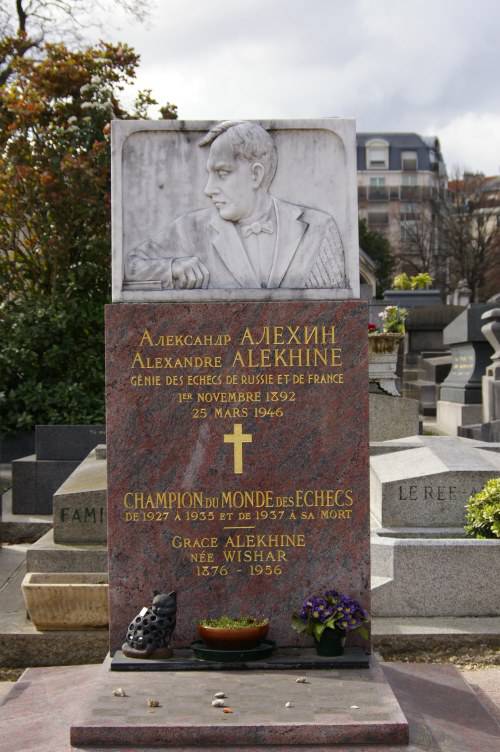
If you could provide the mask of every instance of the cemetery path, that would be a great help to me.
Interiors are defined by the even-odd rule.
[[[462,675],[475,692],[479,700],[490,712],[496,720],[500,723],[500,668],[496,669],[484,669],[473,671],[461,671]]]

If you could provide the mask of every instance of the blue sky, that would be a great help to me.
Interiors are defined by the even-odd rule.
[[[359,131],[412,131],[439,136],[450,174],[457,167],[500,174],[500,0],[299,0],[156,0],[152,5],[148,23],[141,25],[115,13],[111,30],[108,25],[105,36],[129,42],[141,55],[138,87],[148,87],[162,104],[167,100],[178,104],[180,118],[191,119],[344,116],[356,116]]]

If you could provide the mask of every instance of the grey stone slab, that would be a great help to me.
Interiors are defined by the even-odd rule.
[[[81,461],[99,444],[105,443],[105,426],[101,424],[94,425],[36,425],[36,455],[38,460],[62,460]]]
[[[16,459],[32,454],[35,449],[35,436],[34,432],[24,432],[19,434],[4,436],[0,436],[0,463],[9,463]]]
[[[465,504],[471,494],[480,490],[489,479],[500,475],[500,453],[485,450],[488,445],[458,438],[440,437],[421,437],[420,448],[414,446],[405,451],[395,451],[371,457],[371,512],[381,528],[440,528],[463,527],[465,516]]]
[[[106,461],[102,459],[97,459],[94,449],[66,480],[55,493],[53,499],[54,523],[54,543],[106,543],[107,523],[106,517],[107,507],[106,503],[107,473]]]
[[[37,511],[36,494],[36,455],[31,455],[12,461],[12,493],[13,497],[12,510],[14,514],[21,514],[34,513]]]
[[[55,492],[77,466],[78,461],[50,460],[38,460],[35,454],[12,462],[12,468],[13,486],[12,484],[13,498],[12,510],[14,514],[50,514],[52,510],[52,497]]]
[[[71,743],[78,745],[158,745],[167,738],[186,748],[196,745],[203,748],[220,745],[236,749],[254,746],[284,745],[289,746],[362,744],[394,744],[407,742],[408,728],[398,703],[375,661],[370,669],[334,670],[311,670],[306,673],[308,683],[296,684],[297,671],[208,672],[126,673],[120,674],[120,684],[129,697],[115,698],[112,691],[118,681],[115,674],[103,670],[95,687],[82,699],[81,714],[72,722]],[[229,724],[223,712],[210,706],[214,691],[222,686],[233,709]],[[159,709],[150,713],[147,706],[147,698],[152,696],[159,700]],[[292,703],[293,708],[285,708],[287,701]]]
[[[472,424],[477,424],[481,419],[482,409],[480,404],[466,404],[462,402],[439,399],[436,404],[436,426],[437,430],[446,435],[457,436],[460,427]]]
[[[406,308],[423,307],[432,307],[438,305],[442,305],[441,298],[441,294],[439,290],[418,290],[414,291],[394,290],[384,290],[383,298],[387,305],[395,305]]]
[[[382,441],[415,435],[419,429],[419,407],[417,401],[403,397],[394,397],[387,395],[376,394],[370,393],[369,398],[369,431],[370,441]]]
[[[495,308],[495,304],[471,304],[464,310],[452,321],[447,325],[443,331],[443,341],[445,345],[457,344],[471,342],[487,342],[481,329],[485,322],[481,318],[484,313]]]
[[[106,460],[107,456],[107,448],[106,444],[100,444],[96,446],[95,451],[95,458],[99,460]]]
[[[106,547],[97,545],[69,544],[60,544],[54,543],[53,534],[51,530],[30,547],[27,552],[27,571],[32,572],[100,572],[107,571],[108,565]]]
[[[381,538],[374,536],[371,548],[379,576],[386,575],[386,581],[372,589],[372,613],[376,616],[500,616],[500,540],[448,539],[399,539]]]
[[[268,658],[259,660],[231,662],[201,660],[195,657],[191,650],[175,650],[172,659],[143,659],[129,658],[120,651],[115,652],[111,661],[111,671],[238,671],[298,670],[323,669],[349,669],[370,668],[370,658],[361,647],[346,648],[343,655],[334,657],[318,656],[314,649],[302,648],[281,648],[277,650]]]

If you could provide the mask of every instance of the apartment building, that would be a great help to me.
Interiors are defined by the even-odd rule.
[[[367,221],[369,229],[383,234],[388,238],[397,261],[397,271],[408,271],[413,272],[424,265],[420,259],[425,249],[417,246],[416,238],[423,234],[423,227],[432,227],[436,198],[446,189],[447,179],[446,168],[441,152],[439,141],[436,137],[423,137],[415,133],[357,133],[357,160],[359,216]],[[439,242],[437,232],[425,240],[430,245],[426,252],[437,256],[439,252]]]

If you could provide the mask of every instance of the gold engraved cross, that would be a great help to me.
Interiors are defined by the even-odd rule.
[[[252,434],[247,434],[242,432],[242,424],[234,424],[234,434],[224,434],[224,443],[233,443],[234,447],[234,474],[242,474],[243,470],[243,443],[252,443]]]

